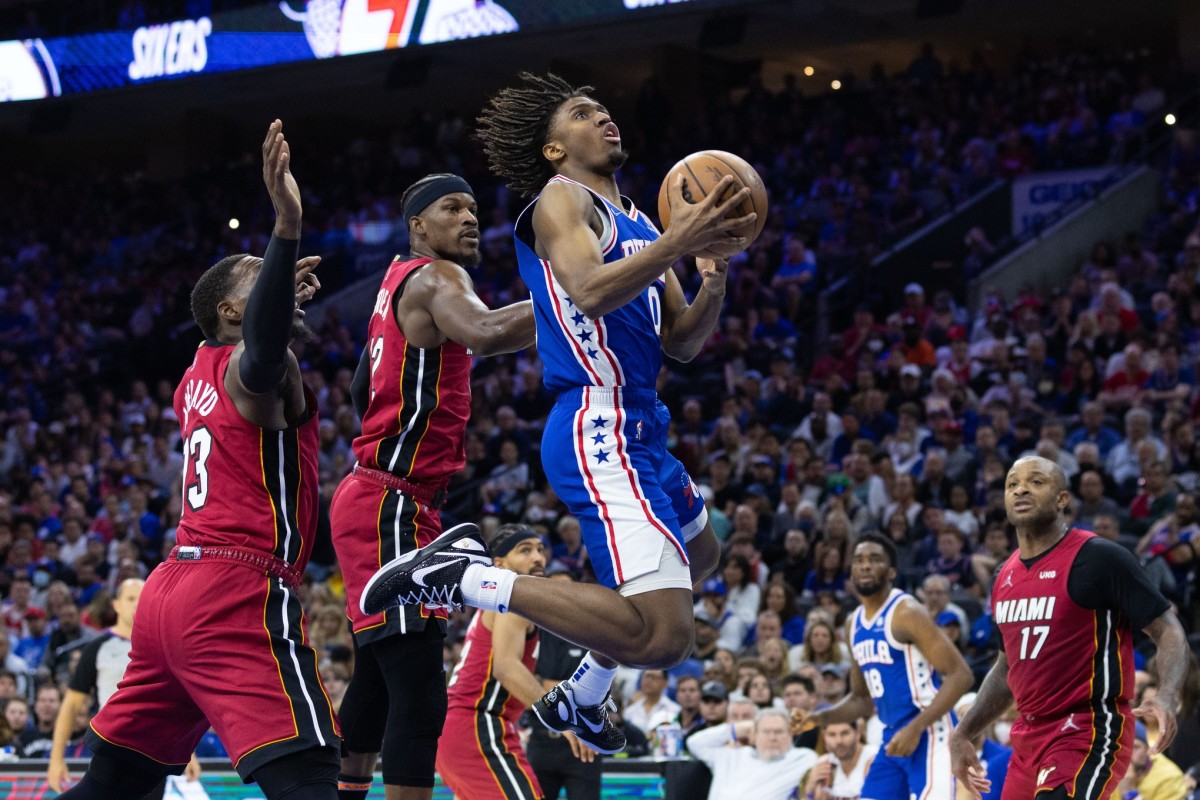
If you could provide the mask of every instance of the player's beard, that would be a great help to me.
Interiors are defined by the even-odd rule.
[[[882,580],[878,580],[873,582],[865,582],[854,579],[853,584],[860,597],[874,596],[882,593],[886,586],[886,581]]]
[[[316,336],[315,332],[301,320],[294,320],[291,328],[290,335],[292,342],[308,342],[313,340]]]
[[[1046,508],[1035,508],[1022,520],[1009,518],[1010,523],[1027,531],[1034,534],[1045,533],[1053,530],[1059,521],[1060,512],[1057,506]]]
[[[608,165],[614,174],[618,170],[625,164],[629,157],[629,153],[622,148],[617,148],[611,152],[608,158]]]
[[[460,255],[457,260],[460,265],[465,268],[473,268],[479,265],[482,259],[482,252],[477,248],[464,250]]]

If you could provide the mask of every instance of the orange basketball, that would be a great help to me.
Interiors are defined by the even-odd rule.
[[[667,197],[668,187],[678,173],[682,173],[684,178],[683,195],[688,202],[700,202],[725,175],[732,175],[735,180],[720,199],[724,199],[740,190],[744,186],[751,190],[751,196],[729,212],[728,217],[739,217],[754,212],[758,215],[755,221],[731,232],[730,236],[743,236],[747,238],[747,247],[762,231],[767,219],[768,204],[766,189],[759,175],[747,161],[732,153],[716,150],[706,150],[689,155],[674,165],[664,179],[658,197],[658,210],[662,227],[665,231],[670,223],[670,210]],[[739,246],[718,244],[691,255],[706,258],[728,258],[745,248]]]

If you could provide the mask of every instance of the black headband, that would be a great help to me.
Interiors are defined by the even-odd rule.
[[[540,539],[539,535],[527,527],[521,527],[515,531],[491,543],[489,546],[491,553],[494,557],[502,558],[506,556],[521,542],[530,539]]]
[[[436,200],[448,194],[462,192],[474,197],[474,193],[469,184],[462,178],[456,175],[446,175],[429,181],[414,193],[405,204],[402,212],[405,220],[417,216]]]

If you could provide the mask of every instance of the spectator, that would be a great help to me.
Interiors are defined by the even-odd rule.
[[[15,693],[28,697],[28,690],[31,671],[28,663],[11,651],[11,641],[8,635],[0,635],[0,668],[13,677]]]
[[[961,649],[966,643],[966,633],[970,628],[970,622],[966,613],[961,607],[950,601],[951,584],[946,576],[931,574],[925,578],[918,593],[931,619],[937,620],[939,615],[944,611],[951,611],[959,620],[960,626],[960,637],[957,643]]]
[[[947,523],[937,535],[938,556],[930,561],[927,566],[927,573],[931,576],[943,576],[949,581],[952,590],[967,592],[981,597],[983,592],[976,580],[970,556],[965,554],[965,537],[961,530]]]
[[[27,758],[49,759],[51,750],[54,726],[61,700],[61,695],[57,685],[46,682],[38,687],[35,696],[32,725],[20,734],[23,749]]]
[[[680,727],[684,736],[705,726],[705,721],[701,708],[702,701],[700,680],[694,676],[689,676],[680,677],[675,686],[675,700],[680,708],[675,720]]]
[[[747,627],[740,617],[727,607],[727,591],[724,583],[719,578],[708,578],[702,586],[701,601],[695,608],[696,618],[703,618],[703,622],[718,630],[717,646],[737,652],[745,638]]]
[[[25,613],[28,634],[19,638],[12,652],[27,664],[36,666],[41,664],[50,640],[50,635],[47,629],[46,611],[35,606],[30,606]]]
[[[780,579],[785,583],[794,595],[803,590],[808,574],[812,566],[812,561],[809,555],[809,542],[804,530],[793,529],[786,532],[783,539],[783,554],[770,560],[769,582]]]
[[[723,577],[727,595],[726,607],[738,616],[747,627],[754,624],[761,598],[761,588],[750,562],[743,555],[731,554],[726,557],[721,573]],[[765,565],[762,576],[765,580]]]
[[[1097,469],[1087,469],[1080,472],[1078,483],[1079,498],[1075,503],[1075,513],[1074,526],[1094,531],[1094,519],[1099,515],[1116,516],[1120,514],[1120,508],[1114,500],[1106,496],[1103,476]]]
[[[1146,726],[1138,720],[1135,724],[1135,731],[1132,758],[1129,769],[1118,788],[1123,797],[1128,797],[1131,792],[1140,800],[1186,800],[1192,788],[1181,769],[1163,753],[1151,755]]]
[[[760,617],[763,611],[772,611],[778,616],[780,629],[777,635],[794,645],[803,642],[805,623],[796,602],[796,594],[790,585],[784,581],[772,579],[767,585],[760,607]]]
[[[747,786],[753,786],[755,797],[761,800],[784,800],[792,795],[802,776],[816,764],[817,756],[812,750],[792,747],[789,717],[786,712],[770,707],[759,712],[754,722],[736,722],[727,727],[720,726],[694,733],[687,741],[688,750],[713,771],[713,780],[708,800],[743,800]],[[741,746],[741,740],[753,738],[753,746]]]
[[[1168,484],[1168,467],[1163,461],[1155,460],[1148,464],[1139,481],[1140,489],[1133,499],[1129,509],[1130,532],[1139,536],[1146,532],[1153,521],[1173,511],[1176,503],[1176,494]]]
[[[879,745],[865,745],[862,740],[864,725],[862,719],[851,723],[831,723],[822,730],[824,753],[809,773],[804,784],[805,797],[810,797],[814,800],[831,800],[835,798],[859,797],[867,772],[879,749]]]
[[[1132,408],[1124,414],[1125,430],[1125,437],[1110,450],[1105,462],[1105,468],[1116,484],[1119,492],[1128,499],[1132,498],[1141,469],[1138,459],[1138,447],[1144,440],[1153,444],[1158,459],[1166,458],[1167,452],[1164,444],[1151,434],[1152,415],[1144,408]]]
[[[638,691],[626,706],[624,713],[626,721],[649,735],[661,724],[669,723],[677,717],[680,711],[680,705],[665,694],[668,678],[665,670],[649,669],[641,673]]]
[[[792,647],[789,653],[789,659],[793,670],[798,670],[809,664],[819,667],[829,663],[849,666],[849,654],[844,644],[838,641],[834,625],[827,618],[810,614],[807,625],[803,644]]]

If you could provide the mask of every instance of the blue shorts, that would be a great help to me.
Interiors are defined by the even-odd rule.
[[[666,441],[670,415],[653,390],[583,388],[563,392],[547,419],[542,442],[542,463],[552,489],[579,521],[589,560],[600,584],[613,588],[659,569],[665,546],[675,547],[683,564],[687,563],[686,542],[705,528],[708,519],[702,499],[683,465],[667,452]]]
[[[953,725],[952,717],[947,715],[937,721],[923,733],[917,749],[908,757],[892,757],[885,754],[885,746],[891,735],[885,731],[884,742],[869,769],[860,796],[861,800],[955,800],[956,782],[952,769],[949,741]]]

